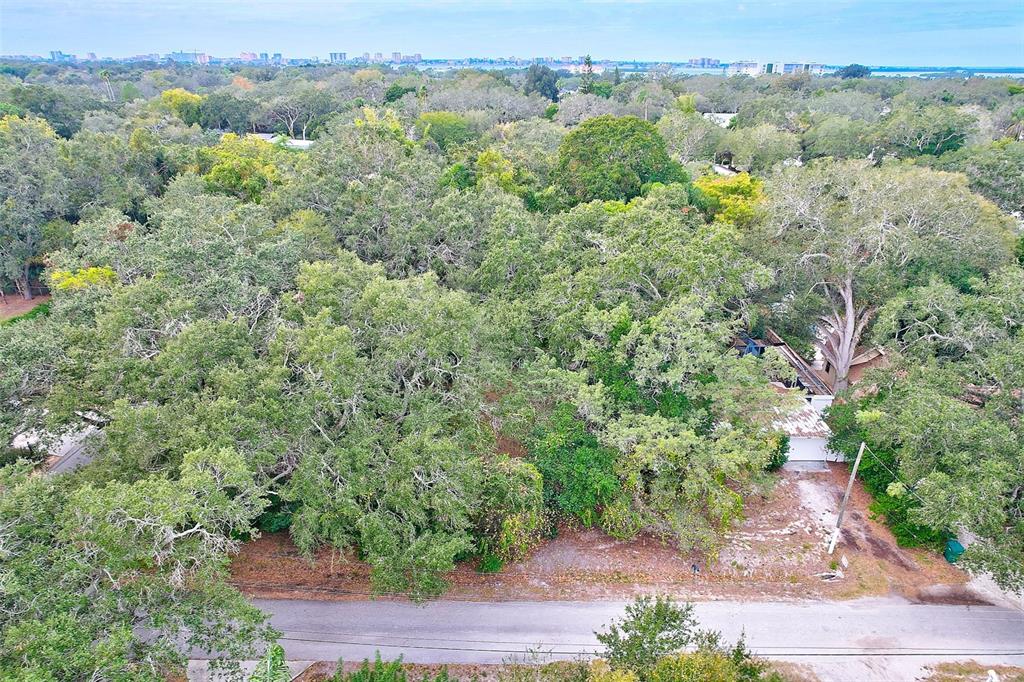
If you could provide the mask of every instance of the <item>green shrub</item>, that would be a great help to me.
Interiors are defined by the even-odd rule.
[[[476,183],[476,176],[474,170],[469,166],[463,163],[459,162],[447,168],[441,176],[440,181],[441,186],[464,190],[474,187]]]
[[[774,447],[772,448],[768,463],[765,467],[766,471],[773,472],[777,471],[783,467],[788,460],[788,454],[790,446],[790,437],[782,433],[774,435]]]
[[[478,572],[483,573],[497,573],[502,570],[504,563],[501,558],[493,554],[486,554],[481,559],[478,566]]]
[[[422,113],[417,120],[416,126],[421,135],[431,139],[444,151],[458,145],[464,144],[474,139],[476,135],[468,119],[457,113],[445,111],[435,111]]]
[[[619,482],[614,470],[616,452],[599,444],[595,436],[587,431],[585,424],[575,416],[575,407],[569,404],[562,404],[556,408],[547,427],[538,433],[531,444],[530,451],[534,461],[543,478],[544,496],[549,506],[578,519],[586,526],[591,526],[597,520],[601,508],[613,500],[619,489]]]
[[[279,495],[271,492],[271,503],[261,515],[256,520],[255,524],[261,531],[269,533],[277,532],[289,528],[291,525],[296,505],[296,503],[284,501]]]
[[[740,682],[739,672],[730,658],[719,652],[698,651],[691,653],[687,653],[663,657],[655,665],[648,678],[652,682]]]
[[[279,644],[271,644],[264,658],[258,662],[253,674],[249,677],[249,682],[290,682],[292,676],[285,659],[285,652]]]
[[[484,555],[492,554],[499,563],[521,559],[540,539],[544,524],[544,493],[542,476],[535,466],[529,462],[500,455],[487,463],[481,497],[483,505],[476,520],[477,535],[479,539],[479,552]]]
[[[678,605],[669,597],[658,596],[654,598],[642,596],[626,606],[624,619],[611,623],[606,631],[595,635],[604,647],[604,657],[614,669],[627,670],[635,673],[644,680],[661,658],[679,651],[695,640],[697,622],[691,604]]]
[[[857,421],[856,413],[872,404],[870,398],[859,401],[833,405],[828,409],[827,420],[833,432],[828,446],[835,451],[843,454],[849,463],[854,461],[861,442],[866,442],[871,452],[865,454],[858,471],[858,476],[874,500],[869,507],[873,514],[884,517],[886,524],[892,531],[899,545],[906,547],[922,546],[940,550],[948,536],[945,532],[917,524],[911,520],[911,511],[921,505],[913,496],[907,495],[896,497],[888,494],[889,486],[898,480],[894,473],[899,471],[899,460],[895,451],[882,447],[872,439],[869,430]]]
[[[408,682],[408,676],[403,666],[401,657],[393,661],[383,661],[378,651],[373,664],[366,658],[358,670],[347,673],[343,671],[343,662],[339,660],[336,674],[331,678],[332,682]],[[425,675],[421,678],[423,682],[448,682],[452,681],[446,669],[433,676]]]

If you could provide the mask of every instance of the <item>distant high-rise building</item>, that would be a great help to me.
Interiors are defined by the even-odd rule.
[[[273,53],[272,60],[273,64],[281,64],[283,60],[282,55],[282,53]]]
[[[331,52],[329,55],[329,61],[332,63],[339,63],[347,61],[347,54],[344,52]]]
[[[268,62],[269,60],[269,54],[266,52],[263,52],[259,53],[259,59],[264,62]]]
[[[415,53],[413,56],[413,62],[417,63],[422,62],[422,57],[421,53]]]
[[[196,59],[197,63],[204,65],[208,65],[211,59],[209,55],[204,53],[200,53],[196,55]]]
[[[392,53],[391,60],[394,63],[401,63],[402,59],[402,53],[397,51]]]
[[[377,63],[383,62],[384,58],[381,52],[376,52],[373,57],[373,61]]]
[[[97,61],[98,59],[96,53],[92,52],[88,52],[86,56],[86,60],[91,61]]]
[[[368,52],[364,52],[362,56],[362,60],[365,62],[369,62],[370,60],[370,53]]]
[[[243,61],[256,61],[257,57],[256,53],[250,52],[241,52],[239,58]]]
[[[75,55],[63,53],[64,52],[57,50],[59,51],[51,51],[50,56],[51,60],[57,62],[69,62],[75,60]]]
[[[187,52],[179,51],[170,53],[165,57],[169,60],[178,63],[198,63],[199,52]]]

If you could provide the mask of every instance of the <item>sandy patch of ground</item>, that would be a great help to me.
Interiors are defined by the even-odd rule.
[[[1019,667],[995,666],[984,666],[972,661],[964,662],[944,663],[929,667],[926,671],[927,677],[921,678],[923,682],[986,682],[993,679],[990,675],[990,671],[995,673],[998,682],[1024,682],[1024,668]]]
[[[26,313],[37,306],[50,300],[50,295],[38,295],[30,300],[25,300],[20,294],[9,294],[5,296],[6,302],[0,299],[0,322]]]
[[[821,472],[783,471],[771,491],[748,497],[744,521],[727,534],[716,561],[697,553],[684,554],[650,536],[620,542],[597,530],[563,527],[555,538],[541,544],[523,561],[507,564],[499,574],[480,574],[473,562],[464,562],[448,575],[451,587],[444,598],[478,600],[582,600],[621,599],[645,593],[669,593],[688,600],[741,599],[759,600],[842,599],[893,594],[920,601],[947,603],[978,603],[964,587],[968,576],[930,551],[900,549],[888,529],[870,517],[867,507],[871,498],[858,483],[854,486],[841,540],[833,557],[826,553],[828,541],[849,470],[845,465],[833,465]],[[268,535],[246,545],[231,565],[233,582],[248,595],[273,598],[364,599],[372,593],[367,565],[350,557],[326,549],[308,563],[284,533]]]

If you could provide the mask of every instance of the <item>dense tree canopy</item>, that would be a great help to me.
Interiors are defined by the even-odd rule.
[[[685,173],[668,155],[664,140],[652,124],[634,117],[615,117],[606,115],[587,120],[568,135],[559,147],[559,159],[555,177],[558,184],[574,201],[582,202],[597,199],[628,200],[638,195],[646,184],[657,182],[678,182],[686,179]]]
[[[821,351],[837,372],[837,391],[847,387],[849,367],[864,334],[882,304],[908,286],[932,274],[956,280],[993,269],[1008,261],[1013,241],[1012,224],[989,203],[970,193],[963,177],[892,164],[872,169],[863,164],[824,162],[804,170],[791,168],[778,172],[769,183],[761,226],[752,236],[758,246],[766,249],[776,261],[780,280],[796,297],[810,297],[821,313],[817,323]]]
[[[870,68],[859,64],[851,64],[837,71],[836,76],[843,79],[854,78],[867,78],[871,73]]]
[[[731,344],[769,321],[795,344],[817,344],[844,383],[858,345],[884,345],[892,366],[829,416],[842,449],[866,440],[897,477],[865,464],[866,484],[900,538],[971,537],[967,563],[1009,586],[1021,584],[1021,271],[1012,257],[1021,202],[1020,97],[1005,80],[782,76],[765,78],[584,73],[582,78],[540,67],[516,72],[311,68],[11,65],[0,86],[0,285],[6,291],[49,290],[48,306],[0,327],[0,452],[19,434],[37,434],[43,451],[92,423],[87,464],[73,473],[45,476],[26,460],[0,467],[0,676],[50,679],[161,679],[180,670],[182,641],[230,660],[257,657],[276,635],[228,581],[228,564],[240,545],[265,532],[285,532],[307,557],[325,548],[369,565],[374,590],[426,598],[444,592],[446,572],[463,560],[494,570],[529,553],[560,522],[596,527],[618,538],[650,535],[712,560],[749,494],[766,486],[787,448],[771,416],[793,404],[770,383],[793,378],[777,354],[739,357]],[[718,649],[642,662],[643,673],[725,665]],[[728,128],[704,113],[736,113]]]
[[[528,95],[535,92],[552,101],[557,103],[559,94],[557,82],[559,76],[547,66],[539,65],[533,65],[528,69],[524,86],[524,93]]]
[[[0,118],[0,270],[4,277],[14,282],[25,298],[32,298],[30,283],[30,268],[33,259],[41,255],[45,222],[61,216],[68,201],[66,189],[67,179],[62,172],[56,135],[44,120],[33,118],[25,119],[15,116]]]
[[[884,390],[857,403],[857,421],[839,431],[840,446],[849,449],[858,437],[866,440],[898,468],[898,476],[880,493],[890,506],[906,510],[906,519],[920,528],[917,535],[959,536],[968,548],[963,561],[996,577],[1001,583],[1019,590],[1024,586],[1024,571],[1019,560],[1024,549],[1024,434],[1021,430],[1020,401],[1024,275],[1018,266],[997,271],[986,280],[973,282],[968,292],[934,278],[908,290],[882,308],[873,335],[893,352],[894,364],[880,379]]]

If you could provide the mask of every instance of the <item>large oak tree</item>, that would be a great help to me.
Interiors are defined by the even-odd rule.
[[[783,295],[789,299],[786,311],[797,309],[796,300],[811,304],[817,317],[807,322],[816,328],[820,350],[836,371],[836,392],[848,387],[850,365],[864,334],[880,306],[903,289],[929,274],[955,278],[986,271],[1008,261],[1013,237],[1009,222],[992,204],[971,193],[963,177],[894,163],[875,168],[864,162],[822,162],[803,168],[783,168],[766,185],[767,198],[758,227],[749,234],[750,249],[774,265]]]

